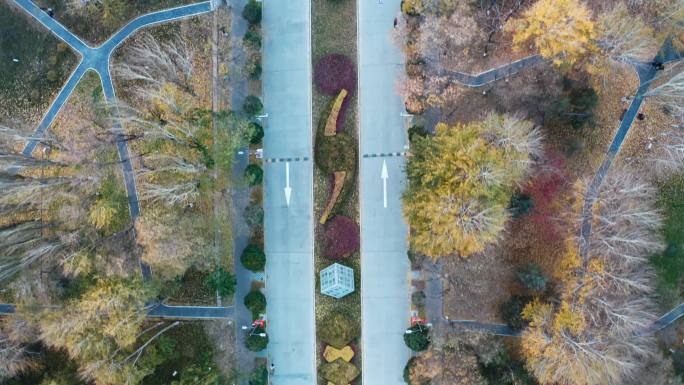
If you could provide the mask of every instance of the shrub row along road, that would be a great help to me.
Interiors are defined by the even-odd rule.
[[[72,93],[82,77],[88,70],[92,70],[99,74],[101,80],[105,99],[109,105],[115,108],[117,101],[110,70],[110,60],[112,52],[125,40],[135,32],[143,27],[206,13],[212,10],[212,2],[208,1],[151,13],[138,17],[129,23],[98,47],[92,47],[88,45],[58,22],[49,16],[30,0],[14,0],[14,2],[72,48],[77,51],[80,56],[80,62],[54,100],[33,134],[33,139],[26,144],[22,152],[23,156],[31,156],[40,140]],[[140,212],[137,193],[134,170],[130,161],[130,155],[127,143],[123,135],[119,135],[116,143],[124,178],[132,220],[137,218]],[[141,262],[141,271],[144,279],[149,279],[152,273],[149,266]],[[123,133],[121,125],[117,122],[114,128],[119,132]]]
[[[383,157],[370,157],[360,156],[360,171],[361,272],[363,384],[404,385],[402,373],[410,353],[403,341],[403,335],[409,323],[409,316],[407,237],[408,228],[403,218],[401,197],[405,184],[405,158],[401,156]],[[394,18],[400,8],[400,0],[369,1],[358,0],[358,15],[360,147],[361,155],[403,152],[407,143],[403,101],[396,91],[396,81],[404,70],[404,59],[391,38]]]
[[[269,322],[268,327],[269,337],[268,356],[275,369],[271,376],[272,385],[312,385],[316,383],[314,295],[313,232],[313,187],[311,93],[311,71],[310,0],[264,1],[262,26],[264,31],[263,58],[263,92],[265,109],[268,113],[265,130],[264,153],[266,157],[282,159],[307,158],[303,161],[264,162],[264,207],[265,251],[267,256],[266,273],[266,292]],[[292,188],[288,203],[285,193],[285,186]]]

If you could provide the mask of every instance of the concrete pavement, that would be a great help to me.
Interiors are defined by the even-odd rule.
[[[409,326],[409,292],[408,285],[409,263],[407,256],[407,227],[402,215],[401,195],[405,184],[404,170],[405,158],[401,156],[367,156],[371,154],[382,154],[404,152],[407,141],[403,112],[403,101],[396,92],[396,79],[404,72],[403,57],[391,39],[394,18],[400,10],[400,0],[369,1],[359,0],[358,8],[360,152],[361,288],[362,310],[363,384],[404,385],[402,374],[410,353],[403,341],[404,330]],[[385,196],[382,177],[383,162],[387,168],[386,193],[387,208],[384,207]]]
[[[291,202],[287,205],[284,192],[287,162],[264,162],[264,192],[266,263],[266,292],[269,320],[267,330],[270,336],[268,356],[275,369],[270,379],[273,385],[314,385],[316,380],[313,243],[313,184],[311,97],[310,0],[264,1],[262,26],[264,33],[263,56],[263,90],[265,110],[269,115],[265,123],[264,154],[265,158],[301,158],[289,163],[289,184],[292,189]]]

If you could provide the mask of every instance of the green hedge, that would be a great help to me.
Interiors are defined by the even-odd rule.
[[[243,105],[243,110],[247,115],[251,116],[255,116],[259,114],[263,111],[263,105],[259,97],[254,95],[250,95],[245,98]]]
[[[264,294],[257,290],[253,290],[244,297],[243,304],[251,311],[253,315],[253,319],[257,319],[260,314],[265,314],[266,308],[267,303]]]
[[[410,333],[404,334],[404,340],[406,345],[412,350],[417,352],[426,350],[430,343],[430,337],[428,328],[425,326],[415,325],[409,329]]]
[[[255,272],[260,272],[264,270],[266,259],[265,253],[261,249],[259,246],[253,244],[249,244],[244,249],[240,258],[242,265],[249,270]]]
[[[265,333],[265,329],[258,327],[246,338],[245,342],[245,346],[251,351],[258,352],[263,350],[267,347],[269,340],[268,336],[262,337],[258,335],[261,333]]]
[[[260,24],[262,17],[262,4],[254,0],[250,0],[243,9],[242,16],[251,24]]]
[[[250,187],[251,186],[255,186],[261,184],[263,180],[263,169],[259,165],[255,164],[251,164],[246,167],[244,172],[244,176]]]
[[[247,133],[248,131],[248,139],[250,144],[256,145],[261,143],[264,135],[264,131],[262,126],[258,123],[254,122],[250,122],[248,126]]]
[[[248,48],[252,49],[257,50],[261,48],[262,40],[261,34],[259,30],[255,29],[249,29],[245,34],[243,38],[243,44]]]

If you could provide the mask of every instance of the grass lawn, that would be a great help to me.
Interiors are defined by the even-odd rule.
[[[56,94],[68,77],[77,61],[77,56],[63,43],[25,15],[18,8],[9,6],[7,2],[0,2],[0,123],[29,131],[33,129]],[[20,60],[17,64],[13,59]]]
[[[174,381],[178,381],[182,372],[187,368],[194,364],[199,364],[204,360],[208,361],[212,370],[218,370],[219,365],[215,363],[213,342],[200,322],[185,322],[180,325],[168,331],[156,344],[164,344],[171,347],[172,352],[167,359],[155,368],[155,372],[144,378],[141,385],[167,385]],[[172,374],[177,371],[176,377]]]
[[[684,220],[684,173],[673,176],[660,186],[659,207],[665,215],[664,227],[662,231],[667,246],[663,253],[653,256],[651,261],[657,272],[657,289],[658,299],[663,311],[668,310],[682,302],[682,284],[684,280],[684,228],[682,224]]]
[[[55,13],[55,18],[63,24],[72,32],[90,44],[98,44],[103,42],[110,36],[130,21],[139,16],[147,13],[197,2],[192,0],[110,0],[102,1],[103,5],[90,2],[88,6],[77,8],[67,5],[71,2],[60,0],[38,0],[35,4],[45,8],[52,8]]]
[[[357,60],[356,31],[356,1],[352,0],[335,1],[325,0],[312,0],[312,62],[314,67],[320,58],[328,54],[335,53],[344,54],[356,64]],[[360,323],[361,315],[360,278],[360,256],[357,252],[340,262],[355,269],[355,292],[338,300],[320,294],[319,272],[334,262],[321,255],[322,246],[321,241],[324,229],[318,222],[327,200],[330,178],[315,167],[314,176],[314,201],[316,246],[315,251],[316,295],[316,311],[317,325],[328,314],[334,310],[342,310]],[[352,218],[359,222],[357,175],[351,179],[346,182],[356,184],[345,201],[347,202],[334,213]],[[313,123],[316,128],[320,119],[326,119],[332,96],[321,94],[313,84]],[[349,101],[343,130],[358,140],[357,107],[357,93],[355,92]],[[359,341],[353,342],[356,354],[352,362],[361,370],[361,354]],[[318,341],[318,355],[320,365],[323,345]],[[323,385],[327,382],[320,376],[318,382]],[[358,152],[358,148],[349,148],[348,151]],[[361,380],[359,376],[353,383],[360,384]]]

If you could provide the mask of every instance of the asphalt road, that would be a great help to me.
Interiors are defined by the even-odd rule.
[[[265,110],[268,114],[265,124],[264,158],[289,158],[289,185],[292,189],[289,207],[286,202],[284,190],[287,183],[285,162],[264,162],[264,189],[266,273],[266,294],[268,306],[269,360],[276,367],[270,379],[273,385],[312,385],[316,383],[313,242],[313,183],[311,99],[310,0],[264,1],[262,26],[264,33],[263,56],[263,90]]]
[[[394,19],[400,9],[400,0],[368,1],[357,1],[358,14],[360,152],[361,281],[363,364],[363,384],[404,385],[402,373],[410,354],[403,341],[404,332],[409,325],[410,316],[408,283],[409,265],[407,254],[407,227],[402,215],[401,195],[405,185],[404,169],[405,157],[395,155],[406,150],[407,140],[404,119],[401,115],[404,110],[402,98],[396,93],[396,81],[404,70],[403,57],[391,38]],[[385,190],[383,186],[383,163],[387,169],[385,206]]]

